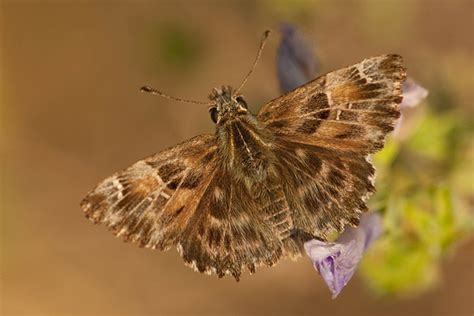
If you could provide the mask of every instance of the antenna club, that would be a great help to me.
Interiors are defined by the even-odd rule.
[[[147,92],[149,93],[153,92],[153,88],[152,88],[149,86],[144,86],[140,88],[140,92]]]
[[[263,39],[269,38],[267,37],[271,34],[271,30],[265,30],[263,34]]]

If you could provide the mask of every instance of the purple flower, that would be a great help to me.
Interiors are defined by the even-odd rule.
[[[422,100],[426,98],[428,94],[428,90],[417,84],[413,79],[409,77],[403,84],[402,87],[403,99],[400,105],[401,115],[394,130],[393,135],[398,138],[403,138],[402,131],[404,131],[403,125],[405,125],[405,120],[409,119],[410,113],[410,109],[418,105]]]
[[[281,39],[277,54],[277,70],[280,88],[280,93],[286,93],[316,77],[318,63],[313,53],[313,49],[306,39],[302,37],[294,26],[290,24],[283,23],[280,27]]]
[[[308,241],[304,245],[306,252],[312,261],[315,268],[320,274],[332,293],[332,297],[335,298],[349,281],[353,275],[362,257],[364,252],[370,245],[375,240],[380,236],[382,230],[381,217],[375,213],[370,213],[361,215],[360,225],[357,227],[349,227],[337,238],[335,242],[324,242],[317,240]]]
[[[411,78],[407,78],[407,80],[403,83],[402,88],[403,96],[403,100],[401,104],[401,108],[413,107],[419,104],[423,99],[427,97],[429,91],[419,85]]]

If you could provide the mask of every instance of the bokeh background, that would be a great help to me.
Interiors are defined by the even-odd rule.
[[[261,33],[268,28],[277,30],[281,20],[295,23],[314,44],[324,72],[379,54],[391,52],[403,55],[411,76],[431,92],[423,107],[438,118],[428,125],[428,134],[446,130],[445,117],[454,126],[443,146],[421,142],[423,147],[440,149],[445,161],[461,161],[455,167],[443,165],[441,175],[451,171],[458,184],[450,194],[460,193],[459,204],[471,212],[474,199],[472,191],[472,129],[474,72],[473,59],[474,1],[431,0],[331,1],[22,1],[3,0],[0,5],[1,55],[1,244],[0,315],[474,315],[474,242],[471,238],[454,236],[452,250],[437,258],[436,280],[421,290],[409,291],[411,278],[404,282],[405,290],[382,295],[367,285],[370,281],[358,273],[336,300],[331,300],[329,291],[306,257],[294,262],[284,260],[274,268],[260,268],[254,276],[244,275],[240,282],[201,275],[184,266],[175,250],[163,253],[139,248],[115,238],[103,227],[95,226],[85,219],[78,205],[82,197],[101,179],[139,159],[200,133],[213,133],[213,125],[204,106],[178,103],[139,93],[139,87],[147,83],[173,95],[205,101],[212,87],[228,84],[237,85],[253,60]],[[279,34],[274,32],[257,69],[242,92],[255,113],[263,103],[279,95],[275,63]],[[423,160],[404,171],[419,176],[432,166]],[[392,260],[394,270],[404,262]],[[443,175],[429,179],[444,182]]]

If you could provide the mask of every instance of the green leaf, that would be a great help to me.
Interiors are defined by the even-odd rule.
[[[417,130],[407,144],[410,149],[429,158],[437,160],[442,160],[447,157],[451,148],[449,141],[450,132],[454,130],[456,126],[456,121],[454,117],[450,115],[436,116],[430,112],[428,112],[425,118],[418,127]]]
[[[386,143],[384,147],[381,151],[374,155],[373,160],[375,164],[376,164],[378,168],[387,168],[392,164],[396,157],[398,153],[400,148],[400,144],[392,138],[388,138]]]
[[[405,295],[417,293],[435,284],[438,278],[438,269],[429,252],[421,245],[404,238],[393,238],[387,235],[376,247],[366,255],[361,266],[361,270],[370,287],[379,295]]]
[[[194,68],[204,55],[204,46],[198,33],[193,29],[179,23],[173,22],[167,22],[163,23],[157,24],[152,33],[154,46],[153,48],[155,57],[157,56],[156,62],[157,62],[156,66],[158,70],[168,69],[175,70],[179,67],[179,72],[188,71],[192,70]]]

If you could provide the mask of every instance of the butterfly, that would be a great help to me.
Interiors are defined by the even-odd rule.
[[[304,242],[312,239],[327,240],[328,235],[335,231],[341,232],[346,225],[358,225],[360,215],[367,210],[366,201],[374,191],[375,170],[370,161],[371,155],[383,147],[386,135],[391,131],[400,115],[399,106],[402,100],[401,85],[406,76],[401,57],[397,55],[385,55],[369,58],[351,66],[325,74],[265,104],[255,116],[250,112],[240,90],[254,68],[264,46],[263,40],[252,69],[237,90],[227,86],[213,89],[209,97],[210,116],[216,127],[215,134],[199,135],[142,160],[102,181],[80,203],[87,218],[96,223],[104,224],[116,235],[147,248],[165,250],[175,247],[186,263],[197,271],[218,276],[232,275],[237,281],[246,268],[251,274],[261,265],[273,266],[282,258],[297,258],[302,254]],[[145,86],[143,90],[183,101]]]

